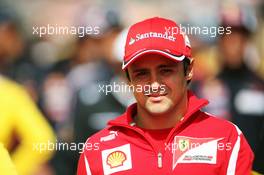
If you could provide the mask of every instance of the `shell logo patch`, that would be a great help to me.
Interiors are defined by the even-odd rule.
[[[127,170],[132,169],[131,145],[129,144],[125,144],[123,145],[109,149],[104,150],[101,152],[104,175],[109,175],[118,172]]]
[[[119,167],[117,166],[122,166],[125,160],[126,161],[127,159],[125,153],[121,151],[116,151],[108,155],[107,160],[107,164],[112,168]]]

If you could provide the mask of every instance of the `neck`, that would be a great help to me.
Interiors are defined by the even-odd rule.
[[[188,103],[187,94],[182,100],[180,103],[173,107],[173,109],[161,114],[154,114],[150,113],[138,105],[137,106],[137,116],[135,117],[135,121],[138,126],[147,129],[163,129],[175,127],[176,124],[180,121],[187,111]]]

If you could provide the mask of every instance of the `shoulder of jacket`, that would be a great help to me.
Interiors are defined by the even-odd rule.
[[[100,142],[102,137],[104,137],[110,134],[111,129],[112,128],[108,126],[103,129],[97,132],[89,137],[88,138],[86,141],[86,143],[89,142],[89,143],[94,142]]]
[[[202,112],[201,110],[201,114],[203,118],[204,116],[208,121],[208,122],[216,127],[220,127],[223,131],[236,132],[239,136],[241,133],[241,132],[239,128],[233,123],[232,122],[222,118],[218,117],[215,115],[211,114],[207,112]]]

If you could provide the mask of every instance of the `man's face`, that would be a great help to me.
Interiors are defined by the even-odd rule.
[[[142,92],[135,90],[134,95],[138,103],[138,107],[153,115],[158,115],[167,113],[176,108],[182,103],[187,91],[187,79],[191,79],[190,74],[187,76],[184,75],[184,70],[182,62],[176,62],[174,61],[159,55],[152,54],[143,56],[128,67],[128,71],[130,78],[130,85],[133,85],[135,87],[151,87],[149,88],[144,88],[148,91]]]

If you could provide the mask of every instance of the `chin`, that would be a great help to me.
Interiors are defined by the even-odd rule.
[[[145,105],[146,108],[148,112],[153,114],[156,115],[163,114],[167,112],[171,109],[172,105],[171,101],[169,100],[163,100],[163,101],[156,103],[150,102],[152,101],[147,101]]]

